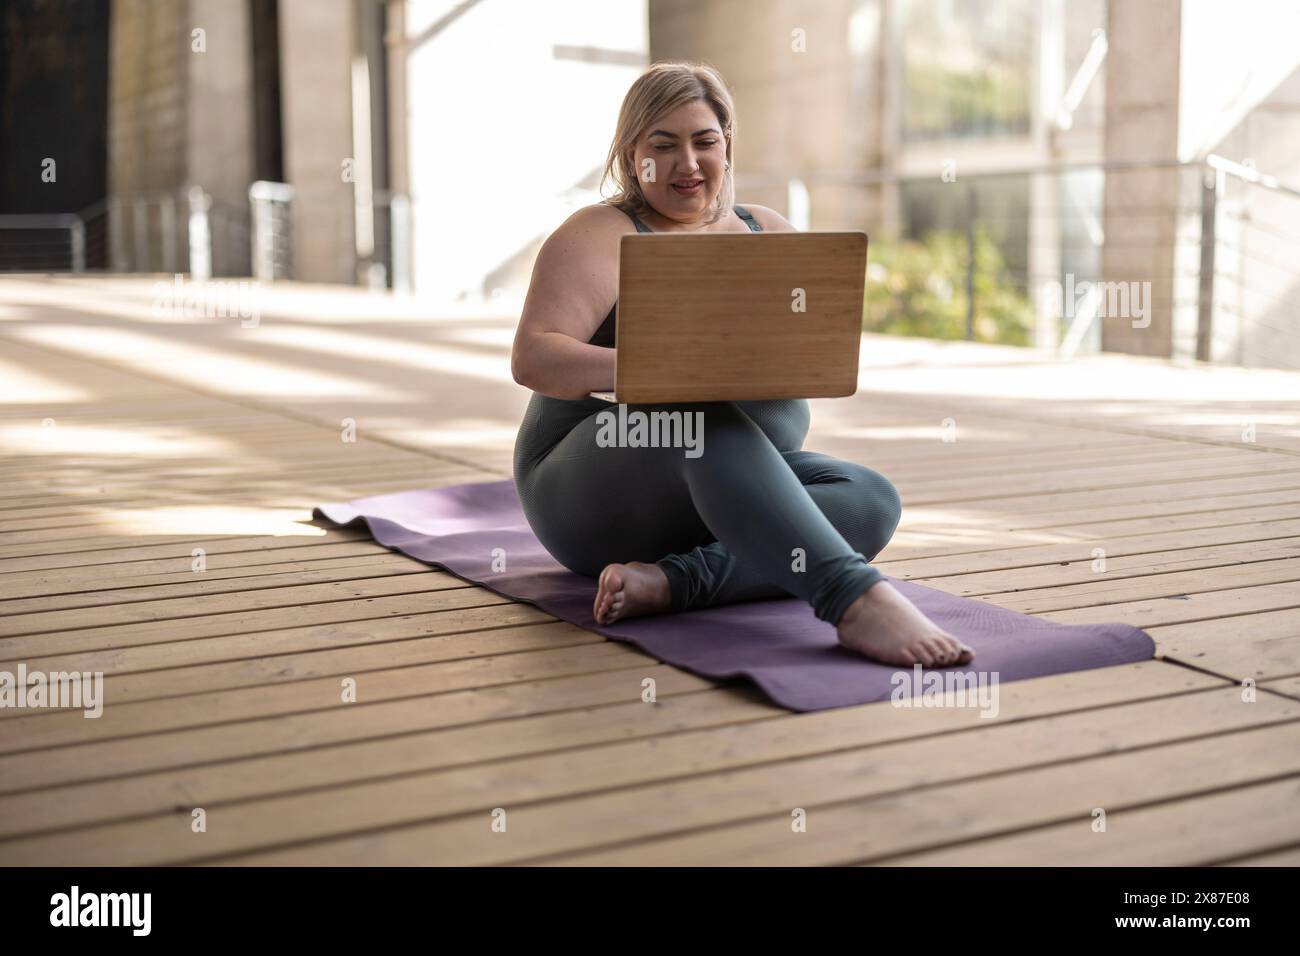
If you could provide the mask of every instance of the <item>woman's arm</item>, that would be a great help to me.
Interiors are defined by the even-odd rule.
[[[617,296],[618,235],[626,231],[625,216],[609,207],[592,206],[576,212],[545,241],[537,258],[512,349],[511,370],[516,382],[542,394],[561,399],[583,399],[592,391],[610,391],[615,385],[615,350],[587,343],[614,304]]]

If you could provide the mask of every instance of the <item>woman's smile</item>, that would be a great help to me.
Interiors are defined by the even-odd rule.
[[[700,191],[705,181],[698,178],[679,179],[671,183],[673,189],[680,195],[687,196],[694,195]]]

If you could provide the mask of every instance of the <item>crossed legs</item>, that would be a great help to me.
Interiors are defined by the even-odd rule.
[[[837,626],[843,642],[875,658],[900,663],[954,663],[962,654],[958,641],[929,622],[868,563],[889,541],[902,514],[898,493],[887,479],[869,468],[812,452],[779,451],[767,434],[734,402],[628,406],[629,410],[672,411],[703,415],[703,453],[692,459],[681,448],[601,447],[596,440],[596,415],[578,424],[521,482],[521,495],[531,527],[554,557],[572,570],[601,579],[593,615],[602,623],[636,614],[686,610],[770,597],[796,596],[806,601],[818,617]],[[913,634],[908,642],[889,634],[897,630]]]

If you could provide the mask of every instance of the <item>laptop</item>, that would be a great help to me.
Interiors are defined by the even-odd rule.
[[[695,235],[629,234],[621,238],[616,330],[617,346],[615,392],[592,392],[592,397],[626,403],[644,403],[842,397],[856,392],[865,287],[867,236],[862,231]]]

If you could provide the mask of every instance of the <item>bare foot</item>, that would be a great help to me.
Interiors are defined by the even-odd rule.
[[[918,663],[926,667],[967,664],[974,658],[974,650],[933,623],[887,581],[879,581],[862,594],[844,613],[837,628],[840,643],[850,649],[886,664],[912,666]]]
[[[671,610],[671,593],[666,575],[657,565],[638,562],[608,564],[601,572],[593,612],[597,624],[609,624],[624,618],[661,613]]]

